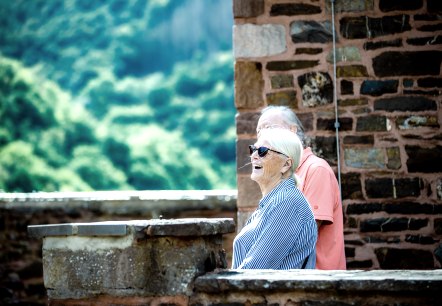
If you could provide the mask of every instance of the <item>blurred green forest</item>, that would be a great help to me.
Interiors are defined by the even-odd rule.
[[[231,13],[232,2],[227,0],[112,0],[106,1],[74,0],[0,0],[0,191],[11,192],[117,190],[220,189],[236,189],[235,152],[235,110],[233,102],[233,65],[231,38],[233,19]]]

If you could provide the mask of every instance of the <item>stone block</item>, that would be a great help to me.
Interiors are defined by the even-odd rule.
[[[427,0],[427,9],[429,13],[436,14],[441,14],[442,12],[442,2],[438,0]]]
[[[49,299],[61,300],[94,298],[103,295],[118,297],[191,295],[192,289],[192,282],[195,277],[218,268],[226,268],[226,258],[223,252],[222,235],[234,232],[235,226],[232,219],[223,218],[217,219],[191,218],[169,220],[163,219],[109,222],[77,223],[71,225],[79,230],[68,236],[52,230],[52,235],[41,226],[37,227],[43,237],[43,258],[44,280]],[[125,235],[117,230],[120,226],[128,229]],[[56,225],[64,228],[63,224],[47,226],[52,229]],[[31,232],[36,229],[36,226],[29,226]],[[106,237],[104,229],[110,233]]]
[[[383,248],[377,248],[375,252],[379,262],[381,269],[431,269],[434,265],[434,261],[433,256],[431,252],[425,250],[407,249]]]
[[[301,3],[278,3],[272,5],[270,11],[270,16],[281,16],[281,15],[285,16],[308,15],[318,14],[322,12],[321,8],[318,6],[309,4]]]
[[[300,60],[298,61],[271,61],[266,64],[266,69],[270,71],[283,71],[296,70],[310,68],[314,67],[320,64],[318,60]]]
[[[243,174],[250,175],[252,171],[250,156],[248,146],[253,144],[256,142],[256,138],[252,138],[248,139],[238,139],[236,142],[236,155],[237,173],[239,174]]]
[[[304,106],[312,107],[329,104],[333,103],[333,84],[332,80],[330,76],[327,72],[309,72],[298,77],[298,83],[301,88],[302,102]]]
[[[384,116],[373,115],[369,116],[366,116],[357,118],[356,127],[356,131],[361,132],[365,131],[376,132],[388,131],[390,125],[389,120]]]
[[[290,33],[292,40],[292,42],[296,44],[301,43],[328,43],[333,41],[333,36],[332,25],[330,21],[319,22],[315,21],[295,21],[290,24]]]
[[[302,48],[296,48],[295,54],[305,54],[314,55],[319,54],[323,52],[323,49],[321,48],[304,48],[300,47]]]
[[[373,148],[344,148],[344,155],[345,165],[349,167],[360,169],[385,169],[385,154],[383,149]]]
[[[393,232],[397,231],[398,232],[406,230],[417,230],[427,226],[428,224],[428,219],[401,218],[378,218],[374,219],[362,220],[360,223],[360,232]]]
[[[436,116],[429,116],[431,115],[423,116],[415,115],[412,115],[408,116],[403,116],[396,118],[396,124],[400,130],[407,130],[425,127],[434,128],[440,129],[439,128],[440,126],[438,122],[438,117]]]
[[[342,173],[341,176],[342,193],[341,197],[344,199],[361,199],[362,197],[362,190],[360,174],[358,173]]]
[[[433,244],[438,241],[432,239],[434,238],[430,236],[416,235],[409,235],[409,234],[405,236],[405,242],[413,243],[414,244],[429,245]]]
[[[372,0],[336,0],[338,1],[334,1],[334,6],[335,12],[359,12],[372,11],[374,7],[374,1]],[[327,12],[331,13],[331,2],[333,1],[325,1],[326,8]]]
[[[430,88],[434,87],[437,88],[442,88],[442,78],[430,77],[426,77],[428,78],[421,78],[417,80],[417,83],[419,87]]]
[[[341,62],[350,62],[361,61],[361,55],[359,49],[356,47],[350,46],[346,46],[348,47],[337,48],[336,51],[336,63]],[[334,60],[333,51],[330,51],[327,55],[326,60],[328,62],[332,64]]]
[[[338,102],[338,106],[343,106],[341,107],[349,106],[353,106],[368,105],[368,100],[365,98],[357,98],[355,99],[339,99]]]
[[[392,147],[386,149],[387,158],[388,158],[387,164],[387,168],[390,169],[397,170],[401,168],[401,161],[400,148],[398,147]]]
[[[336,70],[336,74],[338,78],[348,78],[365,77],[369,77],[368,72],[366,67],[361,65],[347,65],[345,66],[338,66]]]
[[[362,95],[379,96],[390,93],[397,93],[398,89],[399,81],[397,80],[364,80],[361,85],[360,92]]]
[[[236,114],[236,127],[237,135],[241,135],[245,134],[252,135],[256,135],[256,128],[258,120],[259,120],[260,114],[259,112],[241,112]]]
[[[296,96],[296,91],[292,90],[284,90],[286,91],[282,91],[267,93],[266,95],[266,99],[267,105],[280,105],[287,106],[293,109],[297,109],[298,107]]]
[[[403,46],[402,39],[400,38],[392,40],[385,41],[373,42],[370,41],[366,42],[365,42],[363,46],[364,50],[375,50],[383,48],[392,47],[401,47]]]
[[[357,214],[355,215],[362,214],[373,213],[375,212],[382,211],[382,204],[380,203],[352,203],[347,206],[346,213],[350,215],[352,215]]]
[[[263,96],[264,81],[262,75],[262,67],[260,63],[240,61],[236,61],[235,66],[235,105],[237,109],[242,109],[249,108],[253,109],[261,107],[264,105]]]
[[[248,24],[243,24],[239,25],[234,25],[233,30],[233,52],[235,58],[251,58],[271,56],[284,53],[286,51],[287,47],[285,27],[283,25],[275,24],[266,24],[262,25]]]
[[[379,7],[382,12],[403,11],[408,11],[421,9],[423,5],[423,1],[421,0],[409,0],[405,1],[397,0],[379,0]]]
[[[343,144],[346,145],[358,144],[373,145],[374,143],[374,136],[372,135],[365,135],[361,136],[344,136],[343,140]]]
[[[334,119],[320,118],[317,121],[317,129],[320,130],[334,131],[336,130],[335,125],[336,120]],[[339,130],[342,131],[350,131],[352,130],[353,120],[352,118],[346,118],[340,117],[339,119],[338,117],[339,126]]]
[[[311,139],[311,143],[312,151],[317,155],[325,159],[331,166],[335,166],[337,163],[336,142],[336,138],[334,137],[326,137],[318,136]]]
[[[437,173],[442,172],[442,163],[438,161],[442,155],[442,146],[429,147],[425,148],[423,147],[406,145],[405,148],[408,157],[407,162],[407,167],[409,172],[413,173],[417,172],[430,173]]]
[[[281,74],[279,75],[275,75],[270,77],[270,80],[272,89],[273,89],[287,88],[294,87],[294,82],[293,84],[294,78],[293,80],[293,75],[285,75]]]
[[[352,94],[354,93],[353,84],[353,82],[351,81],[345,80],[341,80],[340,85],[340,91],[341,95],[345,95]]]
[[[247,18],[256,17],[264,13],[264,0],[233,0],[233,14],[234,18]]]
[[[357,39],[366,38],[370,39],[382,36],[405,32],[410,30],[411,28],[408,15],[395,15],[393,16],[386,16],[378,18],[373,18],[365,16],[349,17],[344,17],[339,20],[341,34],[344,38],[351,39]]]
[[[409,38],[406,40],[409,45],[425,46],[428,45],[437,45],[442,44],[442,37],[438,35],[434,36],[424,37],[410,38]]]
[[[258,184],[255,181],[251,180],[250,175],[246,176],[238,176],[238,208],[253,208],[253,209],[257,207],[259,202],[262,197],[262,194]]]
[[[396,96],[394,97],[377,99],[374,103],[374,110],[383,110],[391,112],[397,111],[401,111],[406,112],[404,111],[414,112],[423,111],[436,110],[437,108],[436,102],[433,100],[425,97],[413,96]]]
[[[397,51],[389,51],[380,54],[372,59],[374,72],[377,77],[399,76],[440,75],[440,67],[442,59],[442,51],[405,51],[401,52]],[[419,66],[415,64],[419,62]]]

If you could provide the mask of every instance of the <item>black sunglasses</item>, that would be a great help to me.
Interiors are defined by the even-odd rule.
[[[258,151],[258,155],[259,157],[263,157],[266,156],[269,151],[271,151],[286,156],[285,154],[271,149],[263,146],[259,147],[258,148],[253,145],[249,145],[249,151],[251,156],[255,151]]]

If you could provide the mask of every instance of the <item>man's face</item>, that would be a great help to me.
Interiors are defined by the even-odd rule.
[[[285,123],[280,113],[276,112],[269,111],[263,114],[262,114],[258,121],[257,127],[256,129],[258,138],[262,129],[271,128],[283,128],[293,130],[291,131],[296,132],[296,127],[291,127]]]

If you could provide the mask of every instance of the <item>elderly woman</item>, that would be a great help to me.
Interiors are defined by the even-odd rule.
[[[303,268],[314,269],[316,257],[315,248],[317,237],[317,226],[309,204],[303,195],[297,187],[298,181],[294,173],[299,164],[303,148],[299,138],[292,132],[286,129],[273,128],[262,130],[256,143],[249,146],[251,156],[252,170],[251,179],[258,183],[262,193],[262,197],[256,210],[250,217],[242,230],[234,239],[233,248],[232,269],[277,269],[281,270]]]

